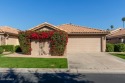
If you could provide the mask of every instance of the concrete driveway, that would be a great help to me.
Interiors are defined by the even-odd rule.
[[[124,60],[111,55],[107,53],[103,53],[99,52],[101,53],[69,53],[67,57],[68,57],[69,69],[77,69],[81,70],[79,69],[84,70],[94,70],[101,71],[108,70],[113,71],[117,70],[120,71],[122,71],[120,70],[125,71],[125,62]]]

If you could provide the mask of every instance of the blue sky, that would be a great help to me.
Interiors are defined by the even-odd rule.
[[[125,17],[125,0],[0,0],[0,26],[9,26],[23,30],[25,30],[31,28],[40,24],[44,22],[47,22],[52,24],[57,25],[68,23],[84,26],[101,29],[105,29],[110,28],[110,25],[114,25],[115,28],[122,27],[122,23],[121,18],[124,17]]]

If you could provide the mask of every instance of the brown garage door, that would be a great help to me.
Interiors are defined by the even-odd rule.
[[[68,53],[77,52],[75,53],[80,52],[101,52],[101,38],[99,37],[90,37],[92,36],[88,37],[90,36],[86,37],[88,36],[82,37],[71,37],[69,36],[67,48],[67,51]]]

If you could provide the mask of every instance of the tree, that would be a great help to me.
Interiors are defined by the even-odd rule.
[[[124,29],[124,25],[125,17],[122,18],[123,23],[123,27]]]
[[[113,25],[110,26],[111,30],[115,27]]]
[[[107,31],[110,31],[110,29],[107,29]]]

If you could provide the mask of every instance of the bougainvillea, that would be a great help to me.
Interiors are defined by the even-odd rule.
[[[19,37],[20,44],[23,52],[25,54],[31,54],[32,49],[31,46],[31,40],[39,40],[39,42],[44,39],[48,39],[50,42],[50,50],[49,50],[52,56],[55,56],[53,55],[58,56],[64,55],[64,54],[68,40],[68,36],[67,33],[66,33],[62,31],[44,31],[40,32],[42,31],[37,32],[33,31],[26,31],[24,32],[20,32]]]
[[[50,41],[51,39],[50,44],[51,50],[50,51],[52,55],[59,55],[59,56],[63,55],[66,47],[67,43],[68,36],[62,32],[55,32],[51,38]]]

